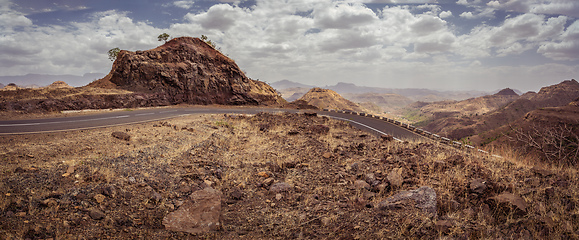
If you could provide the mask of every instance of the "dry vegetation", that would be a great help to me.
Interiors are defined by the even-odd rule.
[[[578,238],[579,218],[579,178],[576,169],[537,165],[533,159],[522,157],[510,151],[497,152],[506,158],[470,154],[432,142],[399,143],[386,141],[353,128],[346,123],[322,117],[281,113],[250,116],[196,115],[158,122],[83,131],[0,137],[0,156],[2,160],[0,176],[0,236],[4,238],[56,239],[135,238],[158,239],[182,238],[237,239],[404,239],[409,238],[500,239],[561,239]],[[223,194],[221,229],[208,233],[193,234],[164,230],[162,218],[177,209],[192,192],[211,186]],[[380,202],[401,191],[417,189],[422,186],[431,186],[436,192],[437,216],[430,218],[419,209],[403,206],[399,209],[378,209]],[[492,198],[507,191],[521,197],[525,203],[500,203]],[[292,189],[276,194],[268,190],[270,184],[287,182]],[[388,176],[399,168],[404,180],[400,186],[390,182]],[[113,138],[111,134],[118,131],[130,134],[130,141]]]

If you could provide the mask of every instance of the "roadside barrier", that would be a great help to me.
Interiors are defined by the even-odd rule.
[[[406,129],[417,134],[433,140],[456,148],[460,149],[473,151],[488,154],[490,153],[488,152],[470,145],[464,144],[460,142],[454,141],[448,138],[439,136],[439,135],[431,133],[423,129],[392,119],[384,117],[374,115],[361,112],[357,112],[346,110],[322,109],[322,111],[331,112],[342,113],[363,116],[377,119],[385,121]],[[495,157],[502,158],[501,156],[495,155],[491,155]]]

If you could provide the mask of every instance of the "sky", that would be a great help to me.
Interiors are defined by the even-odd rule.
[[[537,91],[542,87],[579,77],[579,1],[575,0],[254,0],[247,1],[217,0],[0,0],[0,77],[30,74],[62,74],[109,73],[112,64],[107,55],[108,50],[115,47],[131,51],[152,49],[162,44],[156,37],[163,32],[173,37],[206,35],[251,78],[271,83],[284,79],[305,84],[322,86],[345,82],[363,86],[390,88],[425,88],[441,90],[470,90],[491,91],[508,87],[524,91]]]

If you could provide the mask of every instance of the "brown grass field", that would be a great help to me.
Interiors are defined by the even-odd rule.
[[[28,135],[0,136],[0,239],[547,239],[579,239],[579,176],[576,168],[552,166],[537,162],[532,157],[506,149],[495,150],[502,158],[466,152],[433,142],[404,142],[387,141],[356,129],[346,123],[322,117],[280,113],[247,116],[239,115],[193,115],[164,121],[89,130]],[[214,231],[195,234],[165,230],[162,220],[166,215],[178,209],[192,192],[210,186],[222,193],[221,227]],[[376,207],[385,199],[403,191],[416,189],[427,185],[436,191],[437,216],[427,216],[419,209],[403,206],[399,209],[383,209]],[[492,198],[507,191],[523,199],[525,207],[521,209],[512,203],[496,201]],[[291,190],[277,194],[269,191],[268,185],[280,182],[289,183]],[[398,168],[404,181],[400,185],[392,184],[387,177]],[[111,134],[120,131],[131,135],[130,141],[114,138]],[[471,187],[476,178],[485,182],[482,190]],[[371,187],[359,187],[359,180],[367,181]],[[104,215],[96,218],[92,213],[96,210]]]

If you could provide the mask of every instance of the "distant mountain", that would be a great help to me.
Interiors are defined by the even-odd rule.
[[[471,99],[460,102],[436,103],[443,106],[431,111],[434,116],[427,120],[428,124],[423,127],[427,130],[455,139],[459,139],[483,133],[513,122],[521,118],[530,112],[538,109],[552,107],[560,107],[565,106],[579,97],[579,83],[574,80],[567,80],[558,84],[542,88],[538,93],[530,92],[524,94],[518,97],[514,95],[493,95],[475,99]],[[491,107],[485,112],[479,112],[481,107],[485,105]],[[433,105],[426,105],[419,110],[424,113],[426,108],[433,108]],[[440,109],[446,109],[444,112]]]
[[[317,86],[307,85],[303,84],[287,80],[283,80],[275,82],[274,82],[269,85],[271,86],[277,90],[289,89],[294,88],[301,88],[310,89],[315,87]]]
[[[91,82],[98,79],[102,78],[107,74],[99,73],[87,73],[82,76],[74,75],[56,75],[34,74],[30,74],[19,76],[0,76],[0,83],[6,84],[10,83],[14,83],[19,86],[24,87],[34,87],[32,86],[40,87],[47,86],[57,81],[63,81],[73,86],[78,87],[86,85]]]
[[[386,93],[345,93],[341,96],[369,109],[369,102],[379,108],[374,111],[381,112],[391,112],[398,109],[402,108],[414,102],[413,100],[404,96],[398,94]]]
[[[352,96],[356,94],[367,94],[371,93],[382,94],[395,94],[403,96],[413,101],[433,102],[447,100],[460,100],[487,95],[490,93],[479,91],[440,91],[425,89],[411,88],[403,89],[383,88],[360,86],[350,83],[339,82],[335,85],[329,85],[321,88],[332,90],[343,96],[347,95]],[[283,80],[269,84],[279,91],[286,100],[291,101],[304,94],[311,88],[321,86],[315,86],[303,84],[287,80]],[[378,101],[373,103],[377,105],[381,105]]]
[[[461,100],[481,96],[487,95],[488,93],[480,91],[440,91],[427,89],[411,88],[402,89],[384,88],[370,87],[358,86],[354,84],[340,82],[333,86],[325,86],[324,88],[333,90],[343,95],[350,93],[354,94],[369,93],[396,94],[404,96],[414,101],[418,101],[431,102],[447,100]]]

